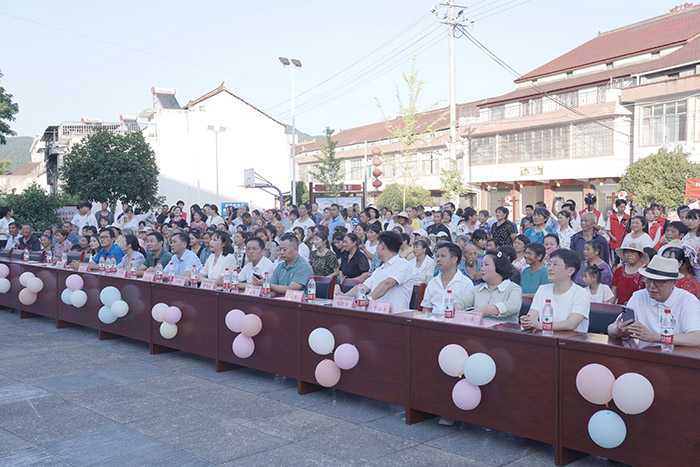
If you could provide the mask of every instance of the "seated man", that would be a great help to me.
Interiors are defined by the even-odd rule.
[[[21,235],[14,247],[18,249],[33,251],[41,251],[41,245],[39,239],[34,236],[32,227],[26,224],[22,226],[21,231]]]
[[[273,273],[270,282],[271,292],[276,295],[284,295],[289,290],[298,290],[305,291],[307,284],[313,273],[312,269],[309,263],[299,255],[299,239],[292,233],[286,233],[280,238],[279,253],[280,262]]]
[[[553,330],[558,331],[571,330],[569,331],[588,332],[588,320],[590,309],[590,294],[583,288],[573,282],[573,278],[581,264],[578,254],[572,250],[560,249],[555,251],[550,255],[549,278],[551,284],[540,285],[535,295],[529,313],[521,317],[521,324],[526,329],[542,329],[542,311],[545,305],[545,300],[550,299],[553,310]]]
[[[470,279],[457,269],[460,262],[462,254],[460,247],[455,244],[447,242],[443,242],[438,245],[436,253],[436,262],[439,269],[439,274],[431,279],[427,286],[424,298],[421,304],[423,311],[430,312],[440,313],[444,312],[444,297],[446,296],[447,290],[451,290],[456,307],[463,309],[473,304],[474,296],[474,285]]]
[[[189,249],[189,236],[182,232],[173,233],[170,240],[171,246],[172,256],[164,271],[170,274],[179,275],[183,275],[187,273],[191,273],[202,268],[202,264],[198,256],[193,251]]]
[[[259,286],[261,286],[266,272],[270,277],[274,270],[274,264],[264,255],[265,249],[265,242],[261,239],[257,237],[251,237],[246,240],[245,245],[245,254],[246,260],[245,264],[238,274],[239,289],[244,289],[247,283]]]
[[[152,231],[147,234],[145,243],[147,252],[146,258],[143,267],[149,269],[155,268],[157,264],[160,264],[163,268],[167,266],[173,256],[163,248],[164,240],[163,236],[158,232]]]
[[[679,273],[679,263],[674,259],[656,255],[645,268],[640,269],[640,273],[645,279],[646,288],[634,292],[626,306],[634,311],[634,321],[622,322],[622,315],[608,327],[608,335],[613,336],[633,337],[648,342],[661,342],[661,328],[659,314],[666,308],[670,308],[675,320],[674,337],[673,341],[675,345],[688,346],[700,346],[700,301],[690,293],[675,286],[676,280],[683,276]]]
[[[89,266],[90,269],[95,269],[102,258],[103,259],[111,258],[115,259],[117,264],[120,263],[124,255],[123,251],[115,242],[115,235],[112,229],[105,228],[100,231],[99,236],[100,247],[95,255],[91,258]]]
[[[398,255],[402,242],[401,235],[394,232],[385,232],[379,233],[379,239],[376,252],[382,263],[362,284],[358,284],[349,291],[347,295],[357,297],[361,291],[369,294],[369,299],[391,303],[392,312],[408,310],[413,289],[413,269],[410,263]]]
[[[5,250],[10,251],[15,248],[18,248],[18,243],[21,237],[19,232],[20,230],[20,225],[16,222],[11,222],[8,227],[8,233],[9,233],[6,245],[5,246]]]

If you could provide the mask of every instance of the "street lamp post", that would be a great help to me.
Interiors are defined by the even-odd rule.
[[[216,189],[217,203],[220,203],[219,176],[219,162],[218,145],[218,141],[219,133],[226,132],[226,127],[222,126],[217,127],[214,125],[209,125],[208,130],[213,132],[215,136],[215,187]]]
[[[294,76],[295,68],[301,68],[303,63],[298,59],[283,57],[279,57],[279,61],[286,67],[288,66],[290,70],[291,103],[291,136],[290,159],[290,170],[292,179],[291,192],[291,204],[296,203],[296,181],[295,158],[296,131],[295,124],[295,78]]]

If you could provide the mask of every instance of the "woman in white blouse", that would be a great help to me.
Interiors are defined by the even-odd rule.
[[[132,234],[128,234],[123,237],[125,245],[124,252],[125,253],[121,261],[118,266],[118,268],[131,270],[133,267],[137,270],[145,263],[145,252],[140,245],[136,236]]]
[[[571,215],[569,211],[563,210],[559,212],[557,217],[559,229],[558,232],[559,244],[561,248],[569,249],[570,247],[571,237],[576,233],[571,225]]]
[[[228,233],[224,231],[216,231],[212,233],[209,245],[211,252],[204,265],[201,271],[202,277],[214,280],[218,283],[223,282],[223,276],[227,268],[233,273],[236,267],[236,258],[233,251],[232,242]]]
[[[621,248],[623,249],[631,243],[641,244],[642,248],[650,247],[654,248],[654,243],[648,233],[648,228],[646,219],[642,216],[635,216],[630,219],[628,227],[628,232],[623,241]]]
[[[418,239],[414,241],[413,249],[415,257],[409,261],[413,269],[416,282],[428,283],[433,276],[435,268],[435,262],[431,256],[431,252],[427,241],[423,239]]]

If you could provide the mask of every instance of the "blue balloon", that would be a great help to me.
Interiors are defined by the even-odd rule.
[[[588,424],[588,428],[589,434],[594,443],[601,447],[609,449],[615,448],[619,446],[624,442],[627,433],[626,426],[623,419],[615,412],[608,410],[600,410],[591,417]]]
[[[121,300],[121,295],[119,291],[116,287],[110,286],[106,286],[108,287],[104,287],[100,293],[100,300],[104,306],[110,307],[114,302]]]
[[[72,291],[66,287],[61,294],[61,299],[64,304],[68,305],[72,305],[71,301],[71,297]]]

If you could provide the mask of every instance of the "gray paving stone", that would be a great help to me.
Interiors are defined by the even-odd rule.
[[[240,423],[267,434],[292,441],[299,441],[324,432],[332,428],[343,425],[350,429],[355,426],[334,418],[329,417],[316,413],[304,410],[296,410],[277,416],[253,419],[244,419]]]
[[[105,378],[110,379],[118,383],[128,383],[140,381],[166,373],[162,369],[155,365],[143,362],[128,362],[126,363],[107,367],[98,371],[98,375]]]
[[[44,466],[49,467],[56,467],[69,466],[51,455],[41,448],[33,447],[22,449],[4,457],[0,457],[0,464],[4,467],[23,467],[27,466],[36,467],[40,467]]]
[[[458,427],[443,426],[438,424],[438,418],[429,419],[422,422],[411,425],[405,423],[404,411],[396,414],[391,414],[369,422],[363,425],[368,428],[388,433],[405,439],[422,443],[436,439],[453,435],[458,431]]]
[[[296,381],[292,378],[277,376],[249,369],[235,369],[223,373],[228,377],[220,383],[225,384],[250,393],[257,394],[261,394],[282,389],[296,387]],[[201,377],[206,377],[203,372]]]
[[[0,458],[8,456],[14,452],[19,450],[28,448],[33,446],[28,442],[4,430],[0,429]]]
[[[147,418],[166,415],[177,416],[182,413],[182,407],[178,402],[162,397],[150,395],[146,397],[140,397],[128,400],[117,402],[95,403],[90,406],[90,410],[106,417],[120,423],[127,423]]]
[[[30,399],[34,399],[47,396],[49,394],[44,390],[35,386],[23,383],[14,383],[0,386],[0,405]]]
[[[188,389],[198,388],[203,391],[220,390],[223,386],[206,380],[189,375],[177,373],[178,374],[167,374],[156,375],[139,382],[130,384],[131,389],[165,397],[172,395],[176,396],[177,393],[183,390]]]
[[[191,453],[163,443],[158,443],[151,446],[142,447],[123,453],[119,453],[115,456],[92,465],[102,467],[171,467],[175,466],[182,467],[207,467],[216,465],[198,457]]]
[[[394,466],[416,466],[467,467],[485,467],[487,464],[472,461],[460,456],[453,454],[425,445],[420,445],[399,451],[380,458],[373,461],[371,465],[391,467]]]
[[[128,385],[118,384],[113,382],[113,384],[94,387],[75,392],[66,393],[64,397],[78,405],[89,408],[109,404],[132,401],[136,399],[150,397],[149,393],[137,389],[133,389]]]
[[[302,448],[297,445],[293,444],[283,446],[279,448],[252,455],[234,460],[222,465],[229,467],[239,466],[254,467],[287,466],[326,467],[349,465],[345,462],[343,462],[315,451]]]
[[[79,392],[103,386],[114,386],[114,381],[102,377],[98,375],[98,370],[88,370],[66,375],[59,375],[46,378],[31,380],[32,384],[53,393],[62,394],[66,394]]]
[[[296,386],[283,389],[279,389],[275,391],[265,392],[258,395],[263,398],[276,400],[298,408],[306,408],[327,402],[332,400],[332,391],[326,390],[318,391],[302,395],[298,394]]]
[[[383,402],[375,401],[357,396],[336,391],[331,391],[331,399],[321,404],[309,406],[308,409],[322,414],[338,418],[355,423],[366,423],[389,415],[398,413],[402,410]]]
[[[198,411],[230,418],[246,418],[251,419],[278,416],[292,411],[295,409],[283,403],[270,400],[262,400],[249,393],[241,391],[231,387],[222,386],[220,389],[204,392],[198,389],[186,389],[170,396]]]

